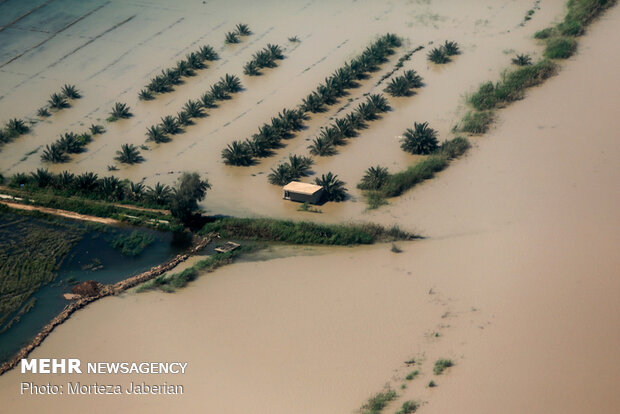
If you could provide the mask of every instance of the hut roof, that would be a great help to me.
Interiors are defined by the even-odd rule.
[[[323,190],[321,186],[313,184],[300,182],[296,181],[293,181],[283,187],[283,191],[287,191],[301,194],[312,195],[321,190]]]

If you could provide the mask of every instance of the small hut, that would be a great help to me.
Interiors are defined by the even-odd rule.
[[[300,202],[307,202],[313,204],[317,204],[320,200],[324,189],[321,186],[308,183],[304,183],[296,181],[293,181],[283,187],[283,198],[288,200]]]

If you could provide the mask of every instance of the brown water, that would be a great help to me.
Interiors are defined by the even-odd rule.
[[[618,140],[619,56],[609,53],[620,40],[617,28],[620,12],[616,6],[581,39],[579,54],[565,64],[560,75],[528,93],[528,98],[502,111],[497,126],[477,142],[470,154],[433,179],[376,212],[362,214],[361,202],[325,207],[320,219],[363,218],[386,223],[396,222],[431,236],[427,240],[398,244],[405,252],[396,255],[385,245],[337,250],[321,256],[300,256],[233,265],[201,278],[176,295],[153,293],[105,299],[80,312],[51,335],[32,357],[79,357],[85,360],[181,360],[190,362],[188,374],[165,380],[187,386],[183,397],[36,397],[18,397],[18,381],[43,379],[13,371],[0,378],[0,395],[13,412],[52,410],[107,412],[111,410],[139,412],[199,411],[217,413],[351,413],[388,382],[399,391],[400,397],[386,412],[393,412],[405,398],[425,401],[419,412],[438,413],[548,413],[619,412],[617,347],[620,342],[618,256],[620,144]],[[422,74],[430,85],[387,116],[403,119],[378,121],[328,163],[335,162],[357,153],[367,157],[375,144],[368,133],[397,135],[408,113],[423,113],[445,133],[459,110],[459,95],[506,65],[500,29],[497,17],[488,25],[468,26],[472,43],[463,42],[466,52],[441,73],[441,81],[430,83],[432,69]],[[485,13],[519,22],[530,4],[502,3],[488,10],[488,3],[476,2],[476,7],[423,2],[411,5],[443,15],[450,10],[464,20]],[[208,206],[221,206],[252,193],[246,171],[221,166],[209,171],[240,183],[225,195],[214,190]],[[120,383],[153,378],[84,375],[47,377],[43,380]],[[285,216],[300,214],[271,197],[252,202],[253,211]],[[385,6],[364,3],[350,12],[356,17],[379,15],[364,8],[392,7],[391,19],[405,19],[404,5]],[[553,19],[561,9],[544,1],[534,20],[521,30],[535,30],[540,18]],[[402,361],[415,357],[422,375],[401,392],[400,385],[409,370]],[[441,376],[432,376],[432,362],[441,357],[452,358],[457,365]],[[341,164],[346,181],[367,166],[356,158]],[[433,21],[443,32],[460,20]],[[424,109],[422,103],[435,99],[446,104]],[[467,64],[468,56],[486,46],[488,50]],[[534,49],[526,34],[511,34]],[[394,153],[393,162],[407,164],[402,154]],[[312,20],[316,2],[303,11]],[[443,82],[456,82],[462,91],[447,87]],[[439,386],[430,390],[425,386],[432,378]],[[283,87],[282,94],[294,94],[293,88]],[[446,86],[442,99],[432,96]],[[301,52],[289,62],[305,59]],[[233,211],[243,211],[248,206],[241,204]],[[285,70],[286,61],[272,73]],[[256,178],[256,188],[265,180]]]

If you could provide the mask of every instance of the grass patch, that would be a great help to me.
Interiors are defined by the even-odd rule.
[[[434,366],[433,371],[435,375],[441,375],[445,369],[446,369],[453,366],[454,364],[452,360],[448,359],[440,359],[435,362]]]
[[[424,181],[433,177],[438,172],[446,168],[448,164],[448,157],[441,155],[432,155],[403,171],[390,175],[386,184],[383,185],[380,190],[386,197],[395,197],[400,195],[405,191]]]
[[[544,55],[546,58],[553,59],[566,59],[573,55],[577,48],[577,41],[570,37],[555,37],[548,40],[545,48]]]
[[[371,397],[362,407],[362,414],[373,414],[380,413],[387,405],[391,401],[397,398],[397,393],[393,390],[389,390],[382,392],[378,393]]]
[[[458,130],[469,133],[477,135],[486,133],[494,119],[494,115],[492,111],[488,110],[484,111],[476,111],[468,111],[461,121],[460,125],[458,126]]]
[[[366,198],[367,205],[368,205],[367,209],[371,210],[376,209],[384,205],[388,204],[384,194],[380,191],[374,190],[369,190],[364,193]]]
[[[250,218],[223,218],[207,224],[200,230],[198,234],[207,234],[213,232],[219,233],[222,237],[284,242],[294,244],[350,245],[369,244],[380,241],[390,241],[411,239],[418,237],[403,231],[396,226],[389,228],[372,224],[360,224],[334,225],[320,224],[302,221],[298,222],[265,218],[254,219]]]
[[[396,413],[397,414],[408,414],[415,413],[419,407],[421,405],[417,402],[412,400],[408,400],[403,403],[401,407]]]
[[[406,376],[406,380],[412,380],[417,376],[419,375],[419,371],[417,370],[415,370],[411,372]]]
[[[110,243],[112,247],[121,251],[121,254],[128,256],[137,256],[144,251],[144,249],[154,242],[155,239],[153,235],[145,232],[136,230],[129,234],[118,234]]]

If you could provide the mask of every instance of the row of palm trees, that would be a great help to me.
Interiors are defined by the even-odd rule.
[[[3,144],[9,142],[13,139],[18,137],[30,131],[30,127],[22,120],[17,118],[13,118],[6,122],[4,128],[0,130],[0,144]]]
[[[197,70],[204,69],[208,65],[204,62],[218,60],[219,56],[212,46],[207,45],[203,45],[196,51],[187,54],[185,58],[178,61],[174,67],[162,70],[162,72],[151,79],[149,83],[138,94],[140,100],[150,100],[154,99],[156,94],[160,94],[170,92],[174,90],[174,85],[182,83],[182,77],[188,77],[195,76]]]
[[[75,85],[65,84],[61,89],[60,93],[53,93],[48,100],[48,105],[42,107],[37,110],[37,115],[41,117],[49,117],[51,114],[49,109],[61,110],[67,108],[71,106],[68,100],[73,100],[81,98],[81,94]]]
[[[173,194],[173,189],[168,186],[158,183],[153,187],[148,187],[141,183],[135,183],[129,180],[121,180],[113,176],[107,176],[99,178],[97,174],[90,172],[77,175],[67,171],[56,174],[41,168],[31,174],[18,173],[9,178],[9,186],[16,188],[25,187],[36,191],[49,190],[64,196],[78,196],[96,200],[119,201],[127,200],[149,206],[167,206]]]
[[[183,106],[182,110],[178,112],[176,116],[169,115],[162,117],[159,124],[148,127],[146,133],[148,141],[159,143],[169,142],[171,140],[170,135],[175,135],[181,132],[185,126],[192,125],[193,119],[207,117],[206,109],[217,108],[217,101],[223,101],[231,98],[231,94],[239,92],[243,89],[240,79],[235,75],[226,74],[207,91],[197,100],[188,100]]]
[[[251,76],[257,76],[261,74],[260,69],[265,68],[272,68],[277,66],[276,60],[280,60],[284,59],[283,49],[278,45],[271,44],[267,44],[267,46],[253,55],[251,60],[246,63],[243,68],[245,74]]]
[[[421,76],[417,74],[416,70],[406,70],[403,74],[399,76],[393,77],[384,90],[392,96],[398,97],[401,96],[408,96],[412,94],[411,89],[423,87],[423,81]]]
[[[230,31],[225,34],[225,43],[230,44],[235,44],[240,42],[239,36],[249,36],[252,32],[247,24],[240,23],[236,25],[236,26],[234,31]]]
[[[294,132],[302,128],[304,120],[308,119],[308,112],[316,113],[324,110],[326,106],[332,105],[337,102],[337,98],[345,95],[345,91],[358,85],[356,81],[367,77],[370,71],[377,70],[379,65],[387,61],[387,56],[394,53],[393,49],[400,46],[402,42],[398,36],[389,33],[381,37],[366,48],[364,52],[337,70],[330,76],[325,79],[325,83],[318,86],[316,90],[308,95],[296,109],[285,109],[276,117],[272,117],[271,122],[263,124],[253,136],[245,141],[235,140],[222,151],[222,158],[227,165],[248,166],[254,164],[257,158],[267,157],[273,155],[275,149],[282,147],[282,139],[290,138]],[[368,107],[363,110],[370,112]],[[355,120],[357,125],[360,120]]]
[[[350,138],[357,135],[357,131],[366,127],[368,122],[377,119],[380,113],[387,112],[390,108],[387,100],[382,94],[372,94],[367,97],[365,102],[360,103],[352,112],[341,118],[337,118],[330,126],[322,128],[319,134],[308,148],[312,155],[321,156],[330,156],[336,154],[336,146],[345,145],[345,138]]]
[[[56,163],[62,163],[69,160],[69,154],[74,154],[83,152],[86,145],[92,141],[92,136],[100,134],[104,132],[104,126],[92,124],[89,129],[89,132],[85,132],[81,134],[77,134],[73,132],[64,133],[60,135],[60,138],[50,145],[47,145],[41,155],[41,160],[45,162]]]
[[[444,64],[450,62],[450,57],[456,55],[460,54],[460,49],[457,43],[453,41],[446,41],[442,46],[433,48],[427,55],[427,59],[432,62],[438,64]]]
[[[222,151],[222,157],[227,165],[244,166],[248,166],[254,164],[256,158],[261,158],[273,155],[275,149],[283,147],[282,140],[292,137],[294,132],[300,130],[303,126],[303,121],[307,119],[307,116],[302,109],[297,108],[292,110],[284,109],[268,123],[263,124],[251,138],[244,141],[235,140]]]

